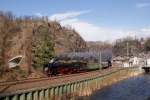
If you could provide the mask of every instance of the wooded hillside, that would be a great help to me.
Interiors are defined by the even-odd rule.
[[[11,12],[2,12],[1,10],[0,15],[0,65],[0,76],[7,75],[4,73],[8,73],[10,72],[8,64],[8,61],[12,58],[19,55],[22,55],[23,57],[21,64],[18,66],[17,70],[20,69],[19,73],[25,73],[24,77],[25,76],[29,76],[28,75],[33,72],[37,69],[42,69],[45,63],[49,62],[50,59],[55,56],[66,52],[70,52],[83,51],[86,49],[86,43],[74,29],[71,29],[66,27],[62,27],[58,22],[54,21],[55,22],[50,22],[45,18],[39,18],[32,16],[19,17],[15,17]]]

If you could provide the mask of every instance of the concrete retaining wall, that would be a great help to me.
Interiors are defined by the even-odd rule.
[[[113,84],[119,81],[136,75],[141,74],[141,70],[140,72],[138,68],[123,68],[103,75],[92,78],[86,79],[84,81],[84,79],[80,81],[76,80],[75,82],[64,84],[54,87],[49,86],[49,87],[44,88],[35,90],[25,91],[21,91],[20,93],[16,94],[7,95],[3,97],[0,98],[0,100],[73,100],[78,99],[85,96],[90,96],[93,92],[97,90]]]

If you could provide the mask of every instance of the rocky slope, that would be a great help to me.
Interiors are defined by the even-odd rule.
[[[50,29],[53,35],[53,37],[55,45],[54,49],[55,49],[56,54],[61,54],[66,52],[70,52],[77,51],[75,52],[79,51],[83,51],[86,50],[86,43],[82,38],[75,30],[64,27],[62,27],[59,23],[55,22],[52,22],[48,23]]]

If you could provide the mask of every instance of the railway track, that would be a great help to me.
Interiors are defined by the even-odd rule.
[[[19,84],[31,82],[35,82],[40,81],[49,80],[62,78],[69,77],[77,76],[78,74],[78,76],[83,75],[89,74],[90,73],[90,74],[93,73],[98,72],[96,71],[88,71],[90,72],[79,73],[74,74],[62,75],[55,76],[49,77],[38,78],[34,78],[22,80],[14,81],[10,81],[0,82],[0,86],[10,85]]]
[[[67,75],[59,76],[44,78],[39,78],[33,79],[23,80],[12,82],[1,82],[0,85],[0,94],[5,93],[9,93],[20,90],[26,90],[34,88],[37,88],[42,87],[40,88],[47,86],[55,86],[65,83],[67,83],[79,80],[86,79],[93,77],[93,78],[98,76],[101,75],[102,75],[114,70],[115,71],[116,69],[120,69],[118,68],[111,68],[107,69],[99,71],[93,71],[82,73],[73,74]]]
[[[12,85],[17,84],[28,83],[31,82],[29,83],[35,82],[49,80],[56,79],[70,77],[76,76],[79,75],[77,76],[88,74],[92,72],[93,73],[94,72],[98,72],[96,71],[89,71],[91,72],[78,73],[74,74],[62,75],[54,76],[50,77],[38,78],[25,79],[25,80],[12,81],[0,82],[0,86]]]

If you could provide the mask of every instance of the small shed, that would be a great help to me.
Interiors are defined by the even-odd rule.
[[[20,65],[21,62],[23,57],[22,55],[17,55],[19,56],[16,56],[12,58],[8,61],[9,68],[13,68]]]

